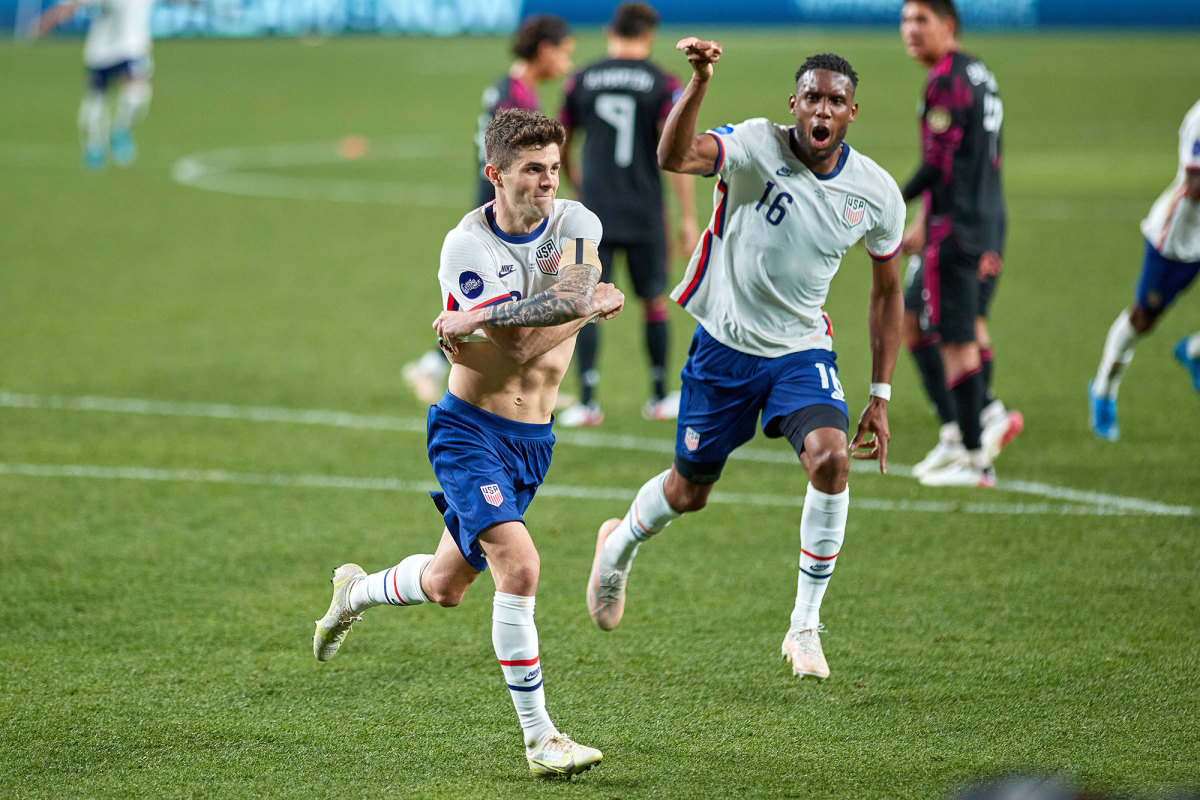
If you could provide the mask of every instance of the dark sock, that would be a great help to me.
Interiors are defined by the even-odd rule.
[[[984,407],[997,399],[992,389],[992,383],[994,352],[989,348],[980,348],[981,364],[981,373],[983,377],[984,389],[985,393],[983,403]]]
[[[949,390],[954,400],[964,446],[968,451],[980,449],[982,428],[980,418],[983,402],[983,384],[981,371],[977,370],[959,379]]]
[[[577,335],[575,355],[580,383],[580,402],[587,405],[593,401],[597,382],[596,361],[599,343],[599,338],[596,324],[589,324],[582,327]]]
[[[934,340],[918,346],[911,351],[927,395],[931,401],[940,420],[943,424],[954,421],[956,417],[955,405],[950,393],[946,386],[944,367],[938,343]]]
[[[650,358],[654,399],[661,399],[666,395],[665,386],[666,361],[668,346],[668,339],[667,322],[663,320],[645,322],[645,337],[647,350]]]

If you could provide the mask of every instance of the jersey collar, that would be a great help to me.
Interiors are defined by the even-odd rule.
[[[847,160],[851,149],[848,143],[843,141],[841,147],[841,152],[837,163],[833,169],[827,173],[820,173],[813,171],[813,175],[819,180],[830,180],[840,174]]]
[[[549,216],[545,218],[535,230],[526,235],[516,236],[505,233],[496,222],[492,204],[488,204],[484,209],[485,216],[492,232],[503,241],[512,244],[527,244],[535,241],[543,235],[549,223]]]

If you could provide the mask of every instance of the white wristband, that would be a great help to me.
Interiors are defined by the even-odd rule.
[[[872,382],[870,385],[870,396],[880,398],[886,400],[890,400],[891,394],[891,385],[888,383],[876,383]]]

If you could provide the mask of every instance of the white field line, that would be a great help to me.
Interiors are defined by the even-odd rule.
[[[171,169],[172,179],[179,184],[199,189],[239,195],[286,199],[328,200],[337,202],[435,206],[456,208],[464,207],[470,200],[462,191],[439,184],[418,184],[342,178],[317,178],[268,173],[264,170],[340,163],[421,160],[445,156],[449,151],[447,141],[428,138],[410,137],[365,141],[365,150],[352,156],[343,155],[338,142],[294,143],[236,147],[191,154],[176,160]]]
[[[51,410],[90,411],[312,425],[358,429],[424,433],[425,420],[384,415],[361,415],[347,412],[233,405],[229,404],[159,401],[147,399],[27,394],[0,391],[0,407]],[[1119,513],[1165,516],[1200,516],[1200,509],[1143,499],[1066,488],[1030,481],[1000,480],[997,489],[1078,505],[1074,513]],[[559,429],[555,434],[558,442],[571,446],[670,455],[674,449],[672,440]],[[1011,508],[991,503],[948,503],[926,506],[923,501],[889,502],[888,508],[900,510],[942,510],[974,508],[981,514],[992,508]],[[796,463],[793,453],[743,447],[734,453],[730,459],[764,463]],[[854,462],[851,467],[860,473],[876,470],[875,462]],[[909,467],[892,463],[888,473],[904,476],[910,475]],[[1023,505],[1031,513],[1038,513],[1036,505]],[[548,486],[539,491],[544,495],[551,494],[553,488]],[[769,503],[780,504],[782,499],[777,498]],[[1094,510],[1079,512],[1077,508],[1089,508]],[[764,498],[754,502],[769,502]]]
[[[191,483],[210,483],[278,487],[413,493],[422,494],[439,489],[436,483],[396,479],[303,474],[253,473],[197,469],[168,469],[128,466],[109,467],[88,465],[0,463],[0,475],[48,478],[72,478]],[[852,497],[851,504],[855,508],[876,511],[954,512],[972,514],[1105,516],[1116,515],[1140,515],[1144,513],[1103,505],[1094,506],[1049,504],[959,503],[947,501],[895,501]],[[575,486],[551,484],[539,488],[539,496],[626,503],[636,494],[636,488]],[[709,503],[763,507],[802,507],[803,499],[799,496],[737,493],[714,491]]]

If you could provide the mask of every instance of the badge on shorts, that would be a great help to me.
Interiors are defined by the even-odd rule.
[[[503,497],[500,489],[497,484],[480,486],[480,490],[486,502],[494,507],[499,507],[503,501]]]
[[[850,227],[854,227],[862,222],[865,212],[866,204],[864,199],[854,196],[848,196],[844,208],[843,217]]]
[[[950,112],[946,107],[940,106],[935,106],[928,111],[925,116],[926,123],[930,130],[935,134],[940,134],[946,132],[950,127],[952,123],[952,117]]]
[[[684,443],[686,448],[689,452],[693,452],[698,448],[700,440],[700,434],[691,427],[689,425],[685,430]]]
[[[536,249],[535,256],[536,262],[540,271],[548,275],[557,275],[560,257],[559,251],[554,241],[548,241]]]

